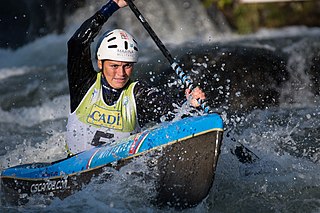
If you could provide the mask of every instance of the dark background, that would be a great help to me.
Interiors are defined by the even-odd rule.
[[[0,48],[10,48],[15,49],[37,38],[45,35],[49,33],[54,33],[61,34],[64,30],[66,17],[77,9],[85,4],[86,0],[0,0],[1,4],[0,11]],[[270,28],[275,28],[294,25],[301,25],[310,27],[315,26],[320,26],[320,1],[316,0],[282,2],[272,3],[264,3],[244,4],[239,1],[227,0],[198,0],[200,4],[204,5],[213,22],[217,22],[216,10],[220,10],[225,17],[226,22],[235,33],[245,34],[257,31],[263,27]]]

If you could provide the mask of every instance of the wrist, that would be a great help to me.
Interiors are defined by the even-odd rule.
[[[120,8],[117,3],[116,4],[113,0],[109,0],[99,11],[100,12],[107,18],[108,18],[116,11]]]

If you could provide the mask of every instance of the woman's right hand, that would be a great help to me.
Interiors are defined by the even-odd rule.
[[[112,0],[116,3],[117,3],[120,8],[127,6],[127,2],[124,0]]]

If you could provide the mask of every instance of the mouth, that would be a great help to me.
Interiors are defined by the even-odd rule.
[[[116,81],[125,81],[127,79],[123,77],[124,78],[115,78]]]
[[[127,82],[127,78],[123,77],[119,78],[114,78],[114,81],[118,83],[123,83]]]

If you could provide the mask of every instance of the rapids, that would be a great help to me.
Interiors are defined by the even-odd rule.
[[[320,29],[300,26],[274,30],[264,29],[252,35],[241,36],[231,33],[228,29],[221,32],[211,22],[204,9],[192,1],[157,1],[153,3],[137,3],[160,38],[181,62],[205,89],[214,109],[222,114],[225,124],[225,133],[223,143],[213,186],[207,198],[196,207],[181,211],[186,212],[320,212],[320,167],[318,163],[320,159],[319,131],[320,127],[319,87]],[[104,2],[96,1],[81,8],[68,18],[65,33],[60,35],[52,34],[42,37],[16,50],[0,49],[0,169],[32,162],[48,162],[60,159],[66,155],[64,150],[66,121],[69,110],[68,89],[66,77],[66,42],[78,26]],[[51,203],[41,197],[23,206],[13,207],[0,204],[0,212],[181,212],[169,208],[159,209],[149,203],[149,198],[153,196],[153,186],[142,157],[116,172],[110,181],[104,182],[98,178],[82,190],[63,200],[54,199]],[[170,70],[169,65],[135,18],[125,9],[114,16],[107,27],[121,27],[133,32],[141,43],[142,55],[140,62],[136,66],[135,77],[168,90],[178,91],[179,82]],[[235,141],[242,143],[258,157],[252,164],[242,164],[232,153],[236,145]],[[251,58],[256,52],[263,55],[257,61]],[[238,67],[245,75],[236,75]],[[274,79],[279,79],[278,84],[271,84]],[[271,93],[265,94],[261,92],[270,89]],[[260,79],[261,74],[267,77]],[[249,70],[254,66],[257,70]],[[182,107],[178,113],[183,113]]]

